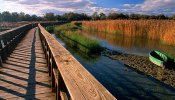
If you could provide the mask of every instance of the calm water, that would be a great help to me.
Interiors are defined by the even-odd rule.
[[[116,98],[120,100],[143,100],[147,99],[156,100],[175,100],[175,88],[173,88],[162,83],[158,81],[153,78],[147,76],[142,73],[136,71],[131,68],[126,66],[122,63],[116,60],[109,59],[108,57],[102,56],[91,57],[86,55],[82,54],[76,50],[66,46],[61,40],[57,39],[63,46],[67,48],[69,52],[71,52],[74,57],[94,76],[96,77],[96,79],[100,81]],[[111,47],[114,47],[112,44]],[[116,47],[117,49],[119,48],[117,47]],[[106,40],[101,40],[104,41]]]
[[[149,40],[145,38],[135,38],[120,36],[112,34],[106,33],[102,33],[92,32],[94,33],[86,32],[82,32],[86,35],[92,38],[94,38],[98,40],[100,44],[104,47],[106,47],[110,49],[124,52],[132,54],[140,55],[144,56],[148,56],[149,52],[153,50],[157,50],[161,51],[166,52],[175,56],[175,46],[172,46],[164,44],[161,41],[157,40]]]

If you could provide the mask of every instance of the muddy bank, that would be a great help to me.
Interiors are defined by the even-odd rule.
[[[135,69],[145,73],[146,74],[151,76],[161,81],[162,82],[163,82],[172,86],[173,87],[175,87],[175,70],[173,69],[163,68],[156,65],[151,62],[150,62],[148,57],[135,55],[131,54],[127,54],[117,53],[115,54],[109,54],[105,55],[113,59],[118,60],[126,64]]]

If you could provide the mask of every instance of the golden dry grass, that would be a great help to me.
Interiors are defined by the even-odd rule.
[[[170,45],[175,45],[175,27],[174,29],[175,24],[175,20],[105,20],[103,21],[83,21],[82,24],[83,28],[88,30],[93,31],[103,32],[115,34],[120,34],[125,36],[134,37],[139,37],[151,39],[156,39],[164,42]]]

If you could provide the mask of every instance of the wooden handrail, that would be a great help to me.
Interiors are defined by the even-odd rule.
[[[100,83],[75,59],[59,42],[39,24],[38,25],[40,33],[40,37],[42,42],[43,47],[46,57],[49,69],[49,74],[51,75],[52,79],[52,88],[54,92],[56,90],[57,99],[63,99],[82,100],[107,100],[116,100],[116,98]]]

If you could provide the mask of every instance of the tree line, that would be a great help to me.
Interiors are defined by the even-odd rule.
[[[5,12],[0,13],[0,22],[4,21],[11,22],[26,21],[39,21],[43,19],[44,18],[34,15],[32,15],[26,14],[22,12],[21,13],[13,12],[11,13],[7,11],[3,11]]]
[[[107,15],[106,15],[103,13],[98,14],[97,12],[94,12],[92,16],[91,15],[92,20],[104,20],[108,19],[112,20],[119,19],[131,19],[135,20],[144,19],[162,19],[160,20],[169,19],[175,19],[175,15],[170,16],[166,16],[163,14],[155,15],[151,15],[137,14],[130,14],[116,13],[110,13]]]
[[[149,15],[135,14],[131,14],[115,13],[110,13],[107,15],[103,13],[100,13],[94,12],[91,16],[84,13],[78,14],[80,13],[73,13],[73,12],[62,14],[64,15],[56,15],[53,13],[47,13],[43,15],[45,16],[41,17],[36,15],[32,15],[26,14],[22,12],[21,13],[13,12],[11,13],[7,11],[3,11],[5,12],[0,13],[0,22],[7,21],[5,22],[10,22],[27,21],[73,21],[90,20],[107,20],[124,19],[131,19],[135,20],[144,19],[162,19],[160,20],[169,19],[174,19],[175,21],[175,15],[170,16],[166,16],[162,14],[156,15]]]

